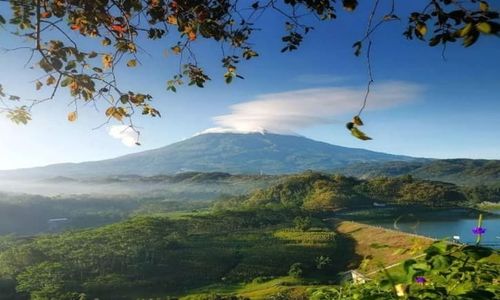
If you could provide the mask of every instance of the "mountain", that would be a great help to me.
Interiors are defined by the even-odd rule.
[[[43,177],[47,178],[56,176],[75,177],[105,176],[114,175],[133,174],[147,176],[162,174],[172,174],[189,171],[216,172],[227,172],[237,174],[253,173],[278,174],[299,172],[305,170],[330,171],[346,167],[357,163],[408,162],[421,161],[414,158],[359,149],[342,147],[298,136],[263,133],[249,133],[245,134],[231,133],[206,133],[157,149],[137,153],[106,160],[80,163],[67,163],[34,168],[0,172],[0,176],[9,178],[24,177]]]

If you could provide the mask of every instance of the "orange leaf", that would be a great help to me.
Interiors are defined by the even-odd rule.
[[[77,120],[78,116],[76,111],[72,111],[74,112],[70,112],[67,117],[68,121],[73,122]]]
[[[188,37],[190,41],[192,41],[196,40],[197,35],[196,34],[194,31],[190,31],[188,34]]]
[[[118,32],[121,32],[122,33],[126,31],[124,26],[120,25],[112,25],[111,28],[111,30]]]
[[[177,17],[173,15],[169,15],[167,18],[167,23],[174,25],[177,25]]]

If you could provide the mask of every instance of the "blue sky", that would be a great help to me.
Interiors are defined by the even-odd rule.
[[[360,6],[359,10],[352,14],[341,12],[338,20],[315,25],[316,29],[309,34],[298,51],[282,54],[283,19],[271,14],[265,15],[259,22],[263,30],[254,34],[253,40],[260,55],[257,59],[242,63],[238,71],[246,78],[229,85],[224,84],[218,46],[210,42],[199,42],[195,47],[199,60],[213,79],[204,89],[181,87],[176,94],[166,91],[166,81],[177,71],[177,58],[173,56],[164,57],[162,53],[171,43],[150,41],[145,48],[152,56],[141,55],[142,65],[131,71],[123,70],[118,73],[121,85],[151,93],[163,116],[159,119],[138,118],[134,121],[141,129],[141,147],[128,147],[109,135],[107,126],[97,129],[93,129],[105,121],[103,113],[89,106],[80,110],[80,119],[74,123],[67,122],[66,116],[73,108],[67,105],[71,98],[62,91],[52,103],[41,104],[33,110],[33,122],[25,126],[15,125],[0,115],[0,169],[36,166],[62,162],[74,162],[103,159],[159,147],[190,137],[209,128],[217,127],[248,126],[247,118],[255,119],[252,125],[284,131],[289,130],[314,139],[344,146],[423,157],[449,158],[462,157],[500,159],[500,39],[493,37],[481,38],[475,46],[465,49],[458,44],[449,46],[446,52],[446,61],[441,58],[441,48],[428,48],[423,42],[406,40],[403,36],[405,21],[389,23],[375,34],[372,55],[376,91],[369,101],[369,109],[362,115],[366,125],[364,130],[375,139],[366,143],[350,136],[344,125],[354,115],[362,100],[362,93],[367,81],[365,60],[353,55],[351,45],[362,36],[365,29],[368,7]],[[28,54],[24,52],[0,54],[0,82],[13,93],[29,98],[36,96],[33,81],[40,73],[23,66]],[[0,32],[0,39],[11,46],[17,43],[4,32]],[[410,11],[412,7],[398,7],[400,14]]]

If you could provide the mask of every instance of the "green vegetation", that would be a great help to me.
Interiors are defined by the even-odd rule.
[[[165,294],[178,294],[187,289],[199,288],[205,285],[220,282],[234,283],[251,281],[258,277],[269,278],[287,275],[291,266],[300,264],[300,276],[315,277],[332,272],[335,268],[330,263],[317,271],[317,257],[336,257],[335,234],[328,228],[311,228],[311,231],[295,231],[289,221],[294,216],[284,211],[250,211],[245,212],[223,212],[206,215],[196,215],[174,220],[167,217],[138,217],[119,223],[91,230],[37,237],[6,248],[0,255],[0,276],[12,284],[11,289],[36,299],[73,299],[83,293],[91,297],[125,297],[134,290],[151,290]]]
[[[61,191],[74,189],[82,191],[82,194],[67,194],[55,196],[48,196],[7,193],[0,193],[0,235],[5,234],[31,235],[50,231],[57,232],[62,230],[95,227],[116,222],[131,216],[186,211],[198,211],[208,208],[214,199],[233,197],[246,194],[255,189],[269,186],[279,179],[278,177],[264,176],[231,175],[226,173],[208,173],[190,172],[172,175],[144,177],[140,176],[118,176],[88,179],[51,178],[49,184],[53,184],[53,188]],[[69,220],[51,228],[47,221],[54,218],[65,218]]]
[[[417,205],[433,207],[474,206],[484,199],[499,200],[500,192],[497,188],[477,187],[461,187],[448,183],[416,179],[409,175],[401,177],[382,177],[364,180],[338,175],[331,175],[320,173],[307,172],[286,177],[279,183],[267,189],[261,189],[253,193],[248,198],[244,197],[225,199],[215,204],[220,209],[249,208],[265,207],[270,208],[301,209],[312,212],[321,213],[336,211],[343,209],[359,209],[373,206],[374,202],[390,205],[406,206],[411,205]]]
[[[497,283],[500,272],[499,264],[491,262],[491,258],[494,254],[493,250],[477,246],[458,246],[443,242],[436,242],[425,250],[425,258],[419,260],[411,259],[404,261],[403,266],[404,272],[402,277],[394,277],[388,270],[382,279],[369,281],[364,284],[339,287],[319,288],[313,288],[309,291],[311,300],[372,299],[437,299],[497,299],[500,295],[500,289]]]
[[[117,190],[134,191],[127,195],[68,195],[49,197],[45,196],[10,194],[4,193],[0,194],[0,234],[13,234],[30,235],[49,231],[48,220],[54,218],[68,218],[68,221],[58,225],[53,231],[93,227],[114,223],[132,216],[185,211],[199,211],[209,208],[213,199],[218,199],[213,208],[220,210],[235,210],[260,208],[275,209],[305,210],[312,213],[328,214],[342,210],[343,215],[351,209],[351,217],[362,213],[365,208],[369,214],[374,201],[397,207],[398,211],[404,210],[406,205],[411,210],[419,210],[408,206],[442,207],[459,206],[474,207],[485,201],[489,201],[491,206],[500,201],[500,189],[496,187],[477,186],[473,187],[461,187],[447,183],[416,179],[411,176],[395,177],[381,177],[364,180],[338,175],[308,172],[296,175],[270,176],[230,175],[226,173],[207,173],[192,172],[169,176],[159,176],[145,177],[138,176],[120,177],[108,177],[80,183],[90,186],[97,185]],[[377,214],[388,212],[395,207],[390,207],[385,210],[378,210]],[[297,228],[311,226],[306,224],[294,224]],[[154,189],[144,187],[148,185],[155,185]]]
[[[178,297],[185,299],[357,299],[394,299],[399,288],[410,299],[421,292],[430,297],[445,296],[451,299],[486,299],[499,293],[492,284],[499,272],[499,253],[487,248],[432,243],[430,239],[332,218],[370,209],[374,201],[388,204],[391,208],[446,207],[475,203],[464,189],[452,184],[420,180],[409,177],[362,180],[343,176],[308,172],[275,179],[280,182],[247,195],[224,196],[212,204],[207,202],[180,202],[169,209],[145,212],[144,205],[162,203],[157,198],[132,200],[127,198],[104,201],[90,198],[72,202],[36,197],[40,204],[90,213],[118,211],[120,222],[91,229],[71,231],[55,234],[25,237],[7,236],[0,238],[0,299],[66,300],[93,299],[140,299]],[[372,280],[363,285],[341,285],[343,272],[352,268],[370,276]],[[226,175],[191,175],[178,176],[181,181],[205,177],[218,177]],[[417,276],[423,276],[434,285],[423,285],[413,282]],[[24,206],[27,201],[13,198],[6,204]],[[195,208],[198,203],[203,203],[202,211]],[[380,270],[384,267],[392,267],[386,272]],[[27,207],[35,205],[34,198]],[[462,284],[471,280],[474,284]],[[453,282],[449,287],[446,280]]]
[[[430,180],[448,182],[465,186],[480,186],[487,185],[496,187],[498,192],[500,177],[500,160],[466,159],[438,159],[436,160],[427,160],[404,162],[406,161],[399,161],[376,163],[364,163],[352,164],[346,167],[340,168],[337,170],[343,174],[359,177],[369,178],[385,176],[389,176],[393,177],[406,175],[410,175],[416,178]]]

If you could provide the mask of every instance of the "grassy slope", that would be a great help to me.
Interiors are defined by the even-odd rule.
[[[385,267],[390,266],[421,254],[423,250],[429,246],[433,240],[428,238],[404,233],[355,222],[346,221],[342,221],[337,224],[336,229],[340,235],[346,235],[355,240],[355,252],[363,258],[358,267],[356,268],[364,274],[368,274]]]
[[[338,244],[339,250],[333,259],[334,263],[340,265],[342,270],[358,269],[364,273],[372,272],[379,269],[383,266],[387,266],[421,254],[422,250],[430,244],[432,240],[422,237],[408,235],[394,231],[354,222],[343,221],[332,224],[337,232],[336,240]],[[181,299],[189,300],[200,299],[207,295],[212,293],[224,295],[238,295],[252,299],[265,299],[270,296],[279,293],[291,293],[297,296],[297,300],[309,287],[318,283],[311,279],[298,279],[290,277],[279,277],[268,281],[233,284],[226,285],[222,284],[211,285],[187,292]],[[288,235],[289,240],[297,239],[297,232]],[[278,231],[274,236],[282,236],[284,232]],[[332,273],[331,281],[337,277]],[[363,259],[372,255],[372,259]],[[320,238],[317,234],[311,235]],[[351,250],[355,253],[350,254]]]

